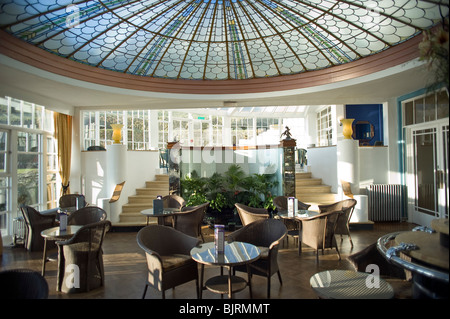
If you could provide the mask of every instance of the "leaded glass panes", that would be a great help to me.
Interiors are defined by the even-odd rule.
[[[437,2],[408,0],[402,1],[334,1],[226,0],[194,0],[190,1],[172,0],[112,0],[96,1],[92,0],[40,1],[3,0],[0,7],[0,28],[38,47],[65,58],[98,67],[126,73],[150,77],[218,80],[269,77],[311,71],[347,63],[382,51],[406,40],[433,26],[443,16],[448,16],[448,1]]]

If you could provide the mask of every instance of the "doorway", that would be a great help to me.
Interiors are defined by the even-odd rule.
[[[429,227],[432,220],[438,218],[448,218],[449,196],[448,162],[449,154],[449,126],[448,121],[438,121],[440,122],[427,123],[411,129],[410,134],[410,146],[408,149],[408,175],[410,176],[408,184],[409,206],[413,223]]]

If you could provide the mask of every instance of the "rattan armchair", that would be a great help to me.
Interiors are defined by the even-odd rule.
[[[343,212],[337,211],[333,212],[323,213],[312,217],[306,218],[302,218],[302,227],[300,235],[301,237],[299,241],[299,254],[302,253],[302,244],[312,247],[316,250],[316,257],[318,261],[319,249],[321,249],[324,253],[324,249],[331,248],[335,248],[340,261],[341,258],[335,238],[335,230],[337,222]]]
[[[5,299],[48,299],[49,289],[48,284],[45,278],[38,272],[27,269],[11,269],[9,270],[4,270],[0,272],[0,298],[6,302]]]
[[[68,225],[85,225],[102,221],[107,219],[107,213],[102,208],[94,206],[86,206],[72,213],[68,217]]]
[[[279,245],[287,233],[287,229],[282,221],[275,219],[261,219],[253,222],[230,234],[227,238],[228,241],[238,241],[250,243],[258,247],[261,251],[261,255],[259,259],[249,265],[251,276],[252,274],[263,276],[267,278],[267,298],[270,298],[271,276],[277,272],[280,285],[282,284],[281,274],[278,265],[278,253]],[[246,266],[238,266],[233,268],[234,271],[242,271],[247,272]]]
[[[60,197],[59,202],[59,207],[62,208],[77,208],[79,209],[85,207],[87,204],[85,200],[85,196],[81,194],[68,194]],[[77,207],[77,203],[78,201],[78,205]]]
[[[162,198],[163,202],[163,208],[176,208],[181,210],[186,204],[186,202],[182,197],[175,194],[171,194],[173,195],[167,195]],[[173,227],[174,223],[174,219],[173,216],[167,216],[163,218],[164,220],[164,225]]]
[[[198,267],[196,262],[190,257],[190,250],[202,242],[198,239],[187,235],[173,228],[159,225],[150,225],[141,229],[137,235],[137,242],[140,248],[144,250],[147,262],[148,273],[142,298],[144,299],[149,285],[162,293],[162,298],[165,299],[165,291],[176,286],[195,280],[196,284],[197,299],[199,296],[199,288]]]
[[[56,214],[42,214],[31,206],[21,206],[21,210],[24,218],[27,229],[25,240],[25,248],[30,251],[43,251],[44,247],[44,239],[41,235],[41,232],[46,229],[56,226]],[[49,245],[54,245],[53,243]]]
[[[205,203],[200,205],[192,207],[185,207],[182,213],[177,213],[179,214],[174,215],[174,228],[188,235],[196,238],[200,235],[204,243],[204,238],[202,233],[201,228],[206,211],[209,207],[209,203]]]
[[[352,214],[357,203],[356,199],[346,199],[332,204],[326,205],[318,205],[320,213],[330,212],[337,211],[341,211],[344,213],[340,217],[338,221],[336,226],[335,235],[341,235],[341,241],[342,239],[342,235],[347,235],[350,241],[351,247],[353,247],[353,243],[351,239],[349,224]]]
[[[106,233],[111,227],[111,221],[104,220],[99,222],[86,225],[81,228],[69,240],[56,242],[58,249],[58,263],[57,286],[58,291],[69,293],[75,293],[86,292],[104,285],[104,273],[102,244]],[[79,277],[73,274],[78,273]]]
[[[237,203],[236,202],[235,207],[236,207],[241,221],[243,226],[245,226],[257,220],[264,219],[268,219],[270,216],[267,210],[263,208],[256,208],[247,206],[243,204]]]
[[[295,240],[293,241],[298,241],[299,237],[299,230],[300,226],[299,221],[290,219],[283,219],[288,231],[287,236],[286,238],[291,237]],[[278,212],[288,211],[288,200],[289,196],[278,196],[273,199],[273,203],[276,207]],[[298,209],[301,210],[306,210],[312,205],[298,201]]]

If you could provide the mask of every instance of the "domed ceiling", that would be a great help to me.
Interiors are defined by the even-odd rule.
[[[0,0],[0,28],[10,34],[40,48],[65,58],[96,67],[145,77],[179,79],[210,80],[245,79],[272,77],[302,73],[327,68],[357,60],[380,52],[405,41],[440,22],[443,16],[448,16],[449,1],[411,1],[403,0],[357,1],[235,0],[193,0],[189,1],[171,0],[104,0],[100,1],[66,0]]]

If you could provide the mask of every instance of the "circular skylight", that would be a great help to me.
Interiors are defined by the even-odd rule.
[[[0,0],[0,28],[5,31],[36,46],[65,58],[100,68],[147,77],[178,79],[211,80],[244,79],[271,77],[302,73],[335,66],[360,59],[387,49],[412,37],[440,22],[441,18],[448,15],[448,1],[416,1],[398,0],[361,1],[231,0],[194,0],[190,1],[170,0],[106,0],[98,1],[68,0]]]

